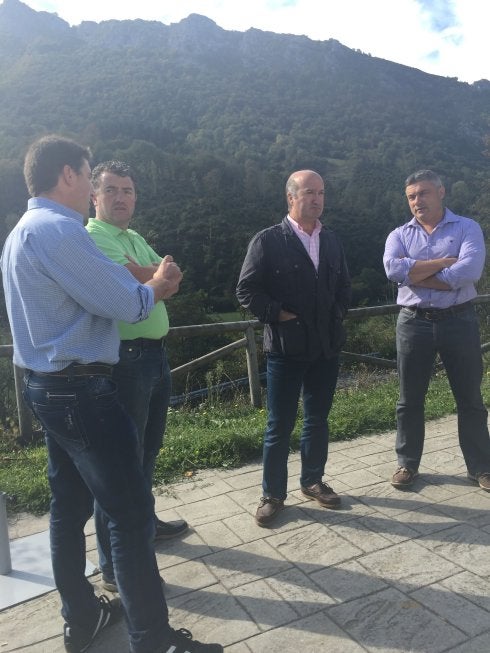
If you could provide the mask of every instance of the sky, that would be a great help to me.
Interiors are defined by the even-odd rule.
[[[251,27],[277,33],[304,35],[314,40],[323,41],[333,38],[352,49],[441,76],[457,78],[461,81],[472,83],[481,79],[490,79],[490,2],[486,0],[136,0],[22,0],[31,8],[55,13],[71,25],[77,25],[86,20],[96,21],[134,19],[155,20],[168,25],[178,22],[193,12],[211,18],[218,26],[228,30],[245,31]]]

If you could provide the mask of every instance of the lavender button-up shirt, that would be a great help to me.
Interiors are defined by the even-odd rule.
[[[477,295],[475,284],[481,276],[485,262],[485,245],[482,231],[478,223],[469,218],[454,214],[449,209],[445,209],[445,214],[431,234],[427,233],[415,218],[391,232],[387,238],[383,260],[386,273],[390,280],[398,283],[398,292],[397,303],[406,306],[445,308],[469,301]],[[417,260],[431,260],[443,257],[457,257],[457,262],[436,274],[437,278],[450,286],[451,290],[437,290],[410,284],[409,272]]]

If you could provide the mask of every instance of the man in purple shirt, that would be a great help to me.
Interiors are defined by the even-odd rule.
[[[459,441],[467,468],[469,478],[486,491],[490,491],[490,441],[487,420],[487,411],[482,400],[481,385],[483,370],[478,321],[471,301],[477,294],[475,285],[482,273],[485,260],[485,245],[481,228],[475,221],[455,214],[443,206],[445,190],[440,177],[430,170],[421,170],[410,175],[405,182],[405,191],[413,219],[390,233],[387,239],[383,261],[388,278],[398,284],[398,304],[402,306],[397,323],[396,339],[400,394],[397,406],[397,432],[396,449],[399,465],[391,480],[393,487],[401,489],[411,486],[417,477],[424,444],[424,403],[435,359],[438,353],[444,365],[457,406]]]

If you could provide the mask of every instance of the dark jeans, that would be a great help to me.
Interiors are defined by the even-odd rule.
[[[165,349],[159,342],[142,342],[122,341],[120,348],[120,360],[113,370],[113,380],[117,385],[119,401],[135,423],[138,437],[138,454],[147,486],[151,493],[152,479],[156,460],[162,444],[171,392],[171,375]],[[105,577],[112,580],[114,575],[107,517],[96,504],[95,517],[100,568]]]
[[[400,384],[400,396],[397,405],[397,432],[396,449],[399,465],[418,470],[423,450],[425,431],[424,404],[437,352],[445,367],[449,382],[457,405],[459,442],[468,471],[472,474],[490,470],[490,442],[487,421],[487,411],[483,403],[481,392],[482,368],[479,328],[474,306],[469,306],[467,310],[453,316],[438,320],[430,320],[419,317],[407,309],[401,309],[397,324],[397,355]]]
[[[267,397],[268,419],[263,448],[263,495],[283,500],[287,497],[287,463],[289,452],[290,435],[295,426],[301,389],[303,392],[303,406],[304,418],[300,444],[302,470],[300,480],[301,486],[309,486],[322,480],[327,459],[329,432],[327,419],[332,403],[338,376],[339,364],[338,356],[328,359],[322,357],[310,362],[297,361],[279,355],[269,354],[267,358]]]
[[[159,576],[153,545],[154,530],[153,501],[137,455],[137,440],[134,426],[118,401],[116,385],[107,376],[68,377],[46,376],[28,372],[24,380],[26,400],[44,428],[48,452],[48,476],[52,493],[50,523],[51,551],[54,576],[62,601],[62,615],[68,623],[89,629],[93,628],[99,610],[92,586],[85,577],[86,558],[84,528],[93,511],[94,500],[107,515],[115,574],[126,616],[132,652],[139,653],[154,651],[168,632],[168,612]]]

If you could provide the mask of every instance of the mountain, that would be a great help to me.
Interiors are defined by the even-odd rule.
[[[162,254],[171,252],[184,268],[187,291],[202,290],[209,305],[222,310],[234,306],[234,288],[247,243],[254,232],[279,220],[285,212],[284,183],[293,169],[315,168],[326,180],[326,220],[343,238],[354,280],[355,302],[391,301],[392,289],[383,276],[381,257],[387,232],[408,217],[402,182],[414,169],[431,167],[444,177],[452,209],[477,218],[487,228],[490,211],[490,81],[469,84],[429,74],[352,50],[335,40],[313,41],[304,36],[284,35],[252,29],[245,32],[225,31],[207,17],[193,14],[173,25],[141,20],[85,22],[73,27],[52,13],[34,11],[18,0],[5,0],[0,9],[0,216],[4,218],[0,231],[3,237],[24,208],[27,194],[22,177],[22,161],[26,148],[37,136],[56,131],[91,146],[95,162],[116,157],[129,161],[139,174],[138,214],[133,223]]]

